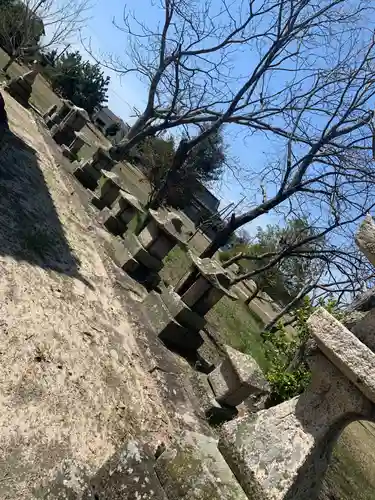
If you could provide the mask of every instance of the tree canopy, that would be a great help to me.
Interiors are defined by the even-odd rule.
[[[265,228],[258,227],[252,240],[239,242],[228,252],[223,252],[221,256],[222,261],[234,255],[241,253],[243,257],[237,261],[241,273],[245,273],[260,270],[269,264],[274,256],[286,249],[315,235],[315,231],[306,218],[290,218],[284,226],[268,224]],[[259,289],[265,291],[275,300],[281,303],[286,304],[296,297],[302,288],[313,280],[322,270],[322,263],[304,256],[305,251],[313,252],[325,247],[325,238],[323,237],[301,245],[296,253],[279,261],[275,265],[256,275],[252,278],[256,283]]]
[[[157,200],[158,204],[167,203],[176,207],[183,208],[191,198],[192,194],[199,191],[203,185],[218,180],[223,172],[223,167],[225,160],[225,151],[222,134],[219,132],[208,138],[191,151],[181,169],[179,169],[173,177],[168,176],[175,153],[175,142],[172,136],[165,140],[161,137],[151,138],[147,138],[144,142],[152,151],[152,155],[148,154],[148,165],[146,161],[145,171],[151,182],[153,188],[150,198],[150,206],[155,202],[154,193],[162,193],[162,197]]]
[[[110,80],[110,76],[105,76],[99,65],[84,60],[78,50],[74,52],[68,52],[55,61],[54,69],[50,71],[49,76],[53,90],[63,97],[69,99],[76,105],[83,108],[90,114],[94,111],[96,107],[101,106],[107,102],[107,93]]]

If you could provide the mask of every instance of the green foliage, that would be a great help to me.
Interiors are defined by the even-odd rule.
[[[61,96],[70,100],[76,105],[85,109],[89,114],[93,113],[95,108],[104,104],[107,100],[107,94],[110,77],[104,77],[103,72],[98,64],[93,64],[88,61],[84,61],[80,53],[77,51],[66,53],[56,61],[54,71],[51,71],[49,77],[53,90]]]
[[[175,207],[182,208],[189,202],[193,193],[197,192],[203,184],[218,179],[221,174],[225,158],[222,135],[217,133],[193,149],[181,169],[173,174],[173,181],[169,175],[175,153],[175,146],[173,137],[164,138],[163,136],[149,137],[132,150],[132,160],[141,163],[144,171],[151,184],[150,200],[165,182],[168,176],[168,189],[163,202]]]
[[[46,61],[46,63],[53,67],[54,68],[58,59],[58,50],[56,49],[54,49],[44,53],[44,57]]]
[[[294,326],[295,334],[294,336],[280,323],[276,332],[271,332],[267,331],[262,333],[262,337],[265,344],[266,356],[268,363],[268,370],[266,375],[271,387],[271,404],[273,405],[292,398],[302,393],[310,381],[310,371],[305,358],[305,349],[309,334],[307,326],[307,320],[317,307],[313,306],[309,297],[305,297],[302,305],[296,312],[296,320]],[[324,307],[333,315],[338,319],[342,318],[340,311],[337,309],[335,300],[330,300],[325,303],[321,301],[318,305]]]
[[[230,250],[221,253],[220,259],[224,261],[241,252],[249,256],[258,257],[271,252],[271,256],[255,260],[242,259],[238,263],[242,272],[255,271],[262,268],[270,262],[274,257],[285,249],[314,235],[314,230],[306,218],[293,218],[288,220],[284,227],[277,225],[268,225],[264,228],[258,227],[252,243],[243,238],[236,243]],[[306,283],[311,281],[319,272],[318,268],[321,264],[297,254],[292,256],[287,256],[271,268],[253,277],[259,288],[267,293],[276,301],[287,304],[296,296]],[[324,245],[324,239],[319,239],[299,247],[298,251],[312,251]]]

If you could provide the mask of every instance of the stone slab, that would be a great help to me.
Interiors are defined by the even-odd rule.
[[[217,448],[217,440],[194,432],[185,432],[170,450],[166,450],[157,460],[155,468],[159,480],[169,499],[200,500],[249,500],[242,489]]]
[[[263,500],[317,500],[321,483],[328,466],[332,447],[341,431],[354,419],[367,419],[373,415],[373,405],[317,348],[314,355],[310,351],[309,362],[312,372],[312,382],[302,395],[273,407],[235,420],[223,426],[218,447],[250,499]]]
[[[375,404],[375,354],[351,332],[331,315],[323,308],[319,308],[309,319],[307,323],[310,331],[319,348],[334,365],[370,400]]]
[[[129,440],[121,450],[112,457],[106,463],[91,480],[89,486],[83,495],[81,500],[168,500],[154,470],[154,466],[155,460],[150,451],[144,446],[136,440]]]
[[[240,404],[252,395],[256,395],[267,394],[270,389],[262,371],[257,363],[252,357],[234,349],[229,346],[225,346],[227,358],[221,362],[219,366],[209,374],[209,381],[218,402],[224,404],[231,406],[236,406]]]

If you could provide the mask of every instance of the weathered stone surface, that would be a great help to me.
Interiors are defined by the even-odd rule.
[[[176,292],[181,296],[183,301],[199,314],[203,316],[225,295],[234,300],[238,299],[237,295],[230,289],[231,280],[230,275],[217,261],[210,259],[201,259],[189,251],[188,254],[195,268],[192,272],[189,273],[181,280],[176,288]]]
[[[5,90],[16,100],[24,107],[29,107],[29,100],[31,96],[32,90],[32,86],[38,73],[38,70],[32,70],[21,76],[17,77],[13,79],[5,86]]]
[[[150,452],[140,443],[134,440],[127,442],[123,449],[114,455],[98,472],[90,482],[89,487],[83,495],[81,500],[168,500],[161,486],[154,470],[154,465],[155,461]]]
[[[43,115],[43,119],[46,120],[52,116],[57,110],[57,104],[52,104],[48,109]]]
[[[362,252],[374,266],[375,264],[375,223],[373,219],[370,214],[367,214],[364,220],[360,226],[355,237],[356,243]]]
[[[136,235],[132,233],[126,235],[124,240],[124,244],[134,259],[135,259],[147,268],[154,271],[158,272],[162,268],[163,264],[160,260],[151,255],[143,246]]]
[[[227,357],[214,371],[209,374],[209,381],[219,403],[233,406],[237,406],[252,394],[257,395],[269,393],[269,386],[260,367],[252,357],[234,349],[229,346],[225,346]]]
[[[317,353],[309,358],[313,376],[309,387],[303,395],[269,409],[255,413],[224,425],[223,433],[219,443],[220,450],[250,499],[261,500],[315,500],[319,492],[321,481],[327,468],[332,447],[340,431],[353,420],[359,418],[370,418],[374,407],[363,394],[327,359],[321,354]]]
[[[210,500],[248,500],[244,492],[218,450],[216,440],[198,433],[186,432],[176,443],[173,449],[165,451],[158,459],[156,465],[156,471],[160,481],[169,499]]]
[[[375,352],[375,309],[366,312],[354,311],[349,315],[345,319],[344,323],[347,328],[362,342],[374,352]]]
[[[375,402],[375,354],[353,334],[323,308],[319,308],[308,320],[309,329],[319,348],[326,356],[353,384],[357,386],[360,391],[373,402]]]
[[[164,288],[161,294],[161,298],[171,314],[177,321],[190,330],[199,331],[205,327],[206,320],[193,311],[184,303],[179,295],[174,291],[173,287]]]
[[[131,272],[136,270],[140,264],[132,256],[127,248],[124,244],[124,241],[120,238],[115,238],[112,243],[112,249],[110,253],[115,263],[121,268],[126,267],[127,271]]]
[[[119,195],[121,187],[120,186],[120,180],[118,176],[114,173],[110,171],[103,170],[101,173],[102,175],[101,181],[99,181],[100,186],[98,192],[98,196],[93,197],[92,203],[101,210],[105,207],[110,207],[116,200]]]
[[[84,187],[93,191],[95,190],[98,184],[99,178],[100,180],[101,175],[100,171],[95,168],[91,161],[86,161],[74,170],[74,175]]]
[[[214,394],[210,385],[208,382],[208,377],[206,374],[195,371],[191,374],[190,380],[194,393],[198,397],[204,417],[208,420],[209,424],[215,426],[223,424],[223,423],[231,420],[236,417],[238,413],[237,409],[232,407],[222,406],[216,401]]]
[[[196,350],[202,344],[203,340],[198,331],[190,330],[182,325],[173,317],[159,294],[155,292],[150,292],[143,302],[143,305],[148,317],[153,330],[159,337],[164,342],[169,345],[173,345],[179,348],[191,350]]]

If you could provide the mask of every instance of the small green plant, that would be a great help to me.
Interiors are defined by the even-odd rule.
[[[309,334],[307,326],[307,320],[318,306],[323,307],[338,319],[341,319],[341,314],[334,300],[320,301],[317,306],[313,306],[309,297],[305,297],[301,306],[296,312],[296,320],[294,325],[295,335],[293,336],[287,331],[282,322],[279,323],[276,332],[271,332],[267,331],[262,333],[262,338],[265,345],[265,355],[268,361],[268,368],[266,376],[271,386],[271,390],[270,405],[278,404],[301,394],[310,382],[311,374],[305,358],[305,349]]]

